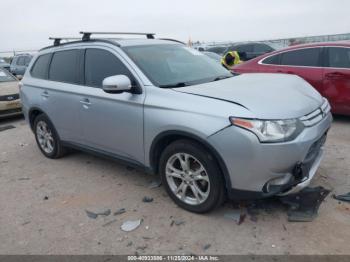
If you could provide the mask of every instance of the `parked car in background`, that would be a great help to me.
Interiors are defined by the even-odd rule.
[[[0,57],[0,68],[3,68],[9,71],[10,69],[10,64],[7,62],[6,61],[4,58]]]
[[[264,43],[256,42],[242,42],[240,43],[235,43],[226,48],[224,52],[224,54],[231,51],[236,51],[239,53],[241,61],[247,61],[254,58],[264,54],[269,53],[273,51],[275,51],[275,49],[268,45]]]
[[[235,77],[222,66],[204,54],[177,42],[156,39],[147,34],[148,39],[90,39],[91,33],[85,33],[82,40],[48,47],[41,50],[24,75],[20,91],[24,115],[34,133],[39,149],[47,158],[60,158],[68,146],[121,160],[150,172],[160,174],[164,186],[170,196],[179,206],[193,212],[207,212],[219,206],[227,196],[233,199],[253,199],[297,192],[306,187],[315,175],[323,155],[323,145],[332,120],[328,102],[304,80],[294,75],[262,74],[246,74]]]
[[[6,70],[0,68],[0,118],[2,118],[21,114],[21,105],[20,101],[19,94],[18,80],[11,74]]]
[[[221,61],[222,57],[216,53],[212,52],[205,51],[201,52],[203,53],[215,61],[221,64]]]
[[[14,75],[24,75],[25,72],[32,58],[32,55],[28,54],[18,54],[13,57],[10,67],[10,72]]]
[[[328,43],[317,43],[294,46],[265,55],[234,67],[234,73],[254,73],[256,72],[294,74],[300,76],[308,82],[324,96],[328,99],[331,105],[333,113],[338,114],[350,115],[350,42],[330,42]]]
[[[215,46],[211,47],[208,47],[206,50],[206,51],[215,53],[221,56],[223,56],[224,55],[227,48],[227,46]]]

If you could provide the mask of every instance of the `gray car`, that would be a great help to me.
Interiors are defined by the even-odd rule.
[[[32,58],[32,55],[28,54],[19,54],[14,56],[11,62],[10,68],[10,72],[14,75],[24,75],[25,72]]]
[[[112,158],[140,168],[148,172],[160,175],[164,186],[171,198],[180,206],[192,212],[207,212],[220,205],[227,197],[231,199],[255,199],[297,192],[308,185],[316,173],[322,159],[324,142],[332,121],[329,103],[312,86],[298,76],[275,74],[249,74],[234,76],[215,61],[203,54],[176,42],[153,39],[123,39],[119,40],[93,39],[85,33],[83,40],[64,44],[58,44],[42,49],[31,63],[24,77],[20,91],[25,118],[33,131],[40,150],[48,158],[58,158],[63,156],[67,148],[75,148]]]

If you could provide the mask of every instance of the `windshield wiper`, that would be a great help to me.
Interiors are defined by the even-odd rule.
[[[221,76],[217,77],[212,81],[217,81],[229,78],[233,77],[231,76],[225,75],[227,76]]]
[[[178,83],[173,84],[161,85],[158,87],[163,88],[170,88],[183,87],[188,86],[190,85],[184,82],[180,82]]]

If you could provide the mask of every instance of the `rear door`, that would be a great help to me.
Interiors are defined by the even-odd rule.
[[[129,77],[135,88],[141,90],[136,79],[135,74],[131,73],[131,69],[127,64],[122,56],[114,50],[105,47],[99,48],[87,48],[85,54],[85,76],[86,94],[80,97],[80,111],[83,129],[84,143],[90,147],[115,156],[121,158],[134,161],[139,164],[144,162],[143,139],[143,106],[145,93],[127,92],[113,94],[104,92],[102,88],[102,81],[107,77],[117,75],[125,75]]]
[[[326,66],[324,71],[323,84],[323,93],[325,97],[327,97],[331,104],[333,112],[343,114],[350,114],[350,47],[328,47],[325,54],[326,60]]]
[[[300,76],[308,82],[315,88],[320,92],[322,92],[323,80],[322,82],[323,74],[323,64],[322,55],[323,49],[318,47],[313,48],[306,48],[294,50],[289,51],[281,53],[275,58],[279,59],[278,64],[273,66],[271,72],[289,74],[294,74]],[[262,62],[265,63],[266,59]]]
[[[62,140],[67,141],[82,142],[81,120],[79,114],[79,99],[84,90],[82,73],[83,67],[83,49],[69,49],[55,52],[52,57],[48,74],[48,80],[41,92],[42,102],[42,107],[53,123],[61,139]]]

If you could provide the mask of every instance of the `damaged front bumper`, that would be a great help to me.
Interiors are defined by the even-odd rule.
[[[229,173],[229,177],[226,176],[227,192],[230,199],[241,200],[265,198],[276,195],[288,195],[298,192],[309,185],[315,175],[323,157],[323,148],[332,120],[332,116],[329,112],[319,123],[305,129],[297,138],[292,141],[281,143],[260,143],[254,134],[245,130],[237,128],[233,126],[227,128],[216,134],[208,139],[211,143],[221,154]]]

